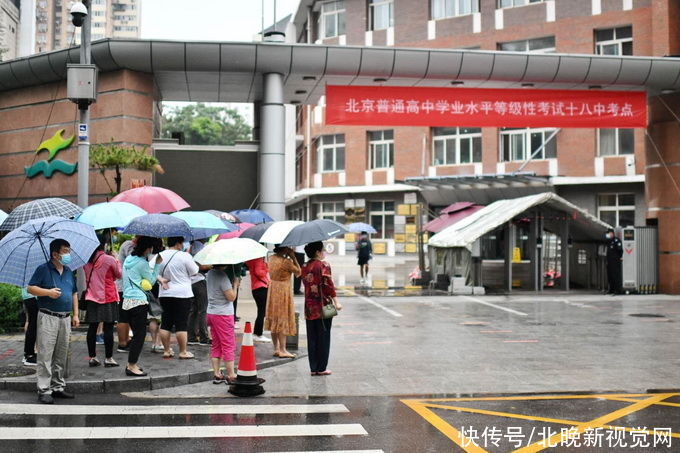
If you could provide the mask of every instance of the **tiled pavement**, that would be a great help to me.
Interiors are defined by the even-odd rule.
[[[71,339],[70,374],[67,380],[67,386],[78,393],[90,393],[151,390],[211,380],[212,374],[209,355],[210,347],[201,345],[190,345],[187,349],[195,354],[195,359],[181,361],[178,357],[178,348],[173,334],[172,346],[176,356],[171,359],[163,359],[162,353],[151,353],[150,337],[148,334],[139,363],[150,376],[140,378],[128,377],[124,375],[127,353],[116,352],[117,341],[114,331],[114,358],[121,366],[107,369],[103,365],[98,367],[89,367],[85,328],[74,329]],[[16,371],[34,371],[35,367],[26,367],[22,365],[24,345],[24,334],[0,335],[0,373]],[[256,314],[256,307],[250,293],[249,287],[246,284],[239,297],[238,314],[241,318],[241,328],[237,334],[236,365],[238,362],[243,327],[246,321],[254,321]],[[289,362],[292,360],[273,358],[271,343],[255,343],[255,352],[259,370]],[[35,374],[25,376],[9,377],[0,377],[0,389],[9,389],[35,391]],[[103,364],[104,354],[104,345],[97,345],[98,358]],[[301,358],[306,356],[306,350],[303,346],[299,351],[289,349]],[[305,344],[303,339],[301,346]]]

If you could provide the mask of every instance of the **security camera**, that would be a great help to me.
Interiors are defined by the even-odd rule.
[[[73,25],[77,27],[81,27],[84,23],[85,19],[88,15],[88,11],[86,6],[80,2],[75,2],[70,9],[70,13],[72,17],[72,21]]]

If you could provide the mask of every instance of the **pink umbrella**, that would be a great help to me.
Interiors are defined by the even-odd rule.
[[[256,225],[249,223],[240,223],[235,225],[238,229],[238,230],[226,233],[223,233],[218,236],[218,240],[235,238],[240,237],[243,232],[248,229]]]
[[[113,201],[127,202],[135,205],[143,209],[149,213],[164,213],[175,212],[190,207],[187,202],[173,191],[161,187],[145,186],[138,188],[130,189],[122,192],[110,200]]]

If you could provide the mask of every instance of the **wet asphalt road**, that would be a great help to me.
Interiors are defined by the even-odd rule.
[[[597,428],[593,434],[580,432],[580,439],[549,451],[599,452],[604,451],[661,452],[680,451],[680,390],[669,390],[679,388],[680,309],[675,298],[666,296],[626,297],[548,293],[538,296],[343,298],[345,309],[334,324],[331,366],[335,374],[326,378],[310,377],[306,361],[300,360],[259,372],[266,380],[266,396],[251,400],[228,398],[224,387],[203,383],[139,393],[78,395],[76,401],[58,402],[59,409],[75,404],[90,406],[58,415],[47,415],[33,393],[0,392],[0,452],[180,452],[227,451],[231,452],[354,451],[386,452],[511,451],[560,434],[560,430]],[[147,406],[145,414],[115,415],[121,405]],[[299,413],[322,404],[340,405],[341,410]],[[670,447],[659,442],[666,428],[673,433]],[[177,408],[165,414],[167,405],[198,406],[200,411]],[[287,404],[299,407],[283,413],[265,413]],[[220,405],[239,405],[233,412],[220,410]],[[236,414],[251,405],[258,405],[257,411]],[[74,436],[73,440],[54,440],[65,433]],[[92,435],[109,436],[101,439],[87,440]],[[8,440],[13,436],[34,440]],[[187,438],[170,438],[180,432]],[[144,438],[125,438],[136,433]]]
[[[12,401],[13,410],[24,409],[29,412],[45,406],[34,407],[33,395],[4,393],[0,399],[0,452],[82,452],[95,450],[99,453],[116,452],[199,452],[222,451],[236,452],[335,451],[389,452],[512,451],[560,433],[581,423],[599,430],[573,438],[569,447],[550,448],[550,451],[607,452],[625,451],[663,452],[680,451],[680,438],[663,438],[661,427],[680,433],[680,394],[516,395],[472,395],[381,397],[286,398],[235,399],[231,398],[159,399],[127,398],[115,395],[81,395],[75,400],[60,404],[59,410],[75,409],[88,415],[8,415],[5,404]],[[36,440],[5,440],[14,427],[30,428],[25,435],[40,438],[43,428],[110,427],[168,427],[171,433],[191,427],[189,437],[177,439],[159,435],[153,429],[143,438],[126,438],[125,429],[112,439]],[[211,428],[228,430],[238,427],[268,426],[276,431],[281,426],[304,425],[304,429],[333,429],[341,425],[360,432],[355,434],[305,436],[282,432],[273,432],[274,437],[201,438]],[[271,406],[287,412],[286,407],[313,408],[333,404],[333,411],[318,413],[301,413],[264,414]],[[219,413],[221,405],[234,405],[240,408],[255,406],[254,414]],[[117,409],[121,405],[135,406],[150,413],[143,415],[119,415]],[[452,428],[468,437],[457,442],[451,436]],[[183,413],[183,409],[195,406],[208,413]],[[161,414],[166,405],[177,405],[171,414]],[[88,406],[84,411],[73,404]],[[473,441],[482,449],[475,451]],[[654,437],[653,428],[660,430]]]

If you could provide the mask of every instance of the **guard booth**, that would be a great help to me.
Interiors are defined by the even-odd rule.
[[[465,282],[452,288],[457,294],[471,294],[474,288],[483,287],[487,290],[508,292],[514,289],[541,291],[550,288],[568,290],[573,288],[602,289],[606,279],[605,258],[599,255],[598,248],[603,242],[604,234],[610,226],[573,204],[551,192],[496,201],[433,236],[428,243],[430,267],[433,277],[447,275],[453,282]]]

